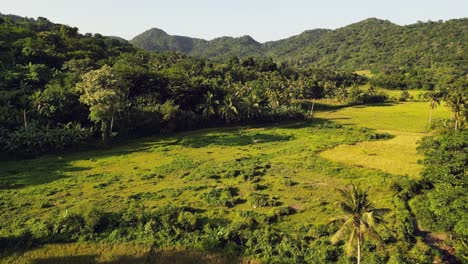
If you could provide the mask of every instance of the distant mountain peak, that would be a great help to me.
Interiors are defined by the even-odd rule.
[[[150,29],[146,31],[144,32],[146,32],[154,34],[168,35],[170,35],[163,30],[155,27]]]
[[[249,35],[245,35],[238,38],[241,42],[248,44],[261,44],[258,42],[253,38]]]
[[[359,25],[395,25],[395,26],[397,25],[388,20],[378,19],[380,18],[371,17],[358,22],[354,23],[348,26]]]

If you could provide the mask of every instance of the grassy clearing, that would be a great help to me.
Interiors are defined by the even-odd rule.
[[[207,217],[218,217],[231,220],[241,210],[252,210],[253,206],[250,202],[237,203],[231,208],[212,206],[202,198],[203,193],[218,187],[232,187],[236,189],[236,198],[246,201],[251,192],[263,193],[279,201],[282,205],[295,207],[301,212],[291,217],[293,222],[325,223],[338,210],[332,204],[336,197],[330,190],[339,187],[344,187],[352,179],[357,182],[362,181],[375,186],[375,192],[389,193],[382,200],[388,199],[391,194],[379,187],[384,177],[377,172],[354,168],[350,169],[321,158],[317,153],[334,146],[366,140],[366,133],[352,128],[328,128],[318,124],[308,124],[300,123],[280,127],[238,128],[219,130],[205,130],[180,134],[173,137],[155,137],[133,142],[110,150],[85,152],[61,156],[50,156],[18,162],[1,162],[1,188],[0,195],[2,199],[0,220],[2,224],[1,235],[11,234],[16,228],[33,223],[39,219],[55,216],[66,210],[79,213],[92,205],[105,205],[105,210],[118,210],[130,199],[137,200],[151,209],[168,203],[202,209]],[[255,209],[260,212],[269,212],[272,208],[268,206]],[[372,182],[367,180],[372,174]]]
[[[393,131],[388,131],[395,137],[384,141],[362,142],[352,145],[341,145],[325,151],[320,154],[328,159],[351,165],[366,167],[377,169],[396,175],[407,175],[413,178],[419,178],[419,174],[421,170],[421,166],[417,161],[422,158],[416,151],[417,143],[422,137],[421,133],[416,133]]]
[[[427,103],[415,102],[409,103],[389,104],[385,106],[358,106],[340,109],[335,111],[319,112],[317,116],[323,118],[330,119],[345,125],[349,125],[379,129],[380,132],[388,133],[394,137],[386,141],[363,142],[353,145],[343,145],[324,151],[321,155],[328,159],[350,165],[378,169],[392,174],[407,175],[418,179],[421,168],[417,161],[421,158],[416,151],[417,143],[425,134],[423,133],[427,126],[427,120],[429,113]],[[433,114],[434,120],[439,119],[444,119],[449,117],[449,113],[448,109],[443,107],[436,108]]]
[[[311,123],[298,123],[261,127],[241,127],[202,130],[163,137],[159,136],[137,140],[106,150],[89,151],[61,156],[53,155],[31,160],[0,162],[0,237],[9,237],[23,228],[37,223],[44,219],[52,219],[66,211],[80,213],[95,205],[110,212],[124,208],[131,200],[143,204],[150,210],[168,204],[195,208],[201,216],[223,223],[238,218],[241,212],[252,211],[268,214],[281,207],[291,207],[296,213],[284,217],[272,226],[287,232],[305,224],[317,225],[326,223],[340,211],[334,203],[339,196],[334,190],[345,186],[351,182],[360,183],[371,187],[370,195],[379,207],[393,208],[392,198],[395,193],[390,183],[406,181],[411,177],[416,177],[420,168],[416,165],[415,142],[424,129],[427,107],[426,103],[407,103],[383,106],[352,107],[316,113],[319,119]],[[126,256],[137,258],[149,258],[148,248],[119,245],[111,246],[124,254],[119,255],[104,245],[96,246],[80,243],[66,245],[52,245],[29,252],[15,260],[19,263],[43,263],[41,259],[61,261],[65,255],[82,256],[98,263],[110,263],[114,257],[124,262]],[[396,136],[389,140],[372,140],[377,132],[359,126],[387,130]],[[203,264],[203,258],[216,263],[216,256],[193,252],[187,256],[197,256]],[[444,108],[438,108],[434,115],[437,119],[449,114]],[[330,119],[346,126],[320,121]],[[389,215],[390,229],[395,220]]]
[[[406,103],[390,103],[381,105],[367,106],[356,106],[344,108],[333,111],[329,111],[317,112],[316,117],[334,121],[344,125],[350,125],[381,130],[394,130],[398,131],[424,133],[428,124],[429,114],[429,107],[428,103],[422,102],[410,102]],[[444,106],[440,106],[433,111],[433,120],[445,119],[450,116],[449,110]]]

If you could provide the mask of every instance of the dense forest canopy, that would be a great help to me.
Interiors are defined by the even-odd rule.
[[[94,127],[96,131],[101,130],[103,138],[116,134],[127,134],[150,133],[188,129],[222,123],[229,123],[303,118],[306,112],[298,105],[294,105],[293,100],[298,99],[332,97],[344,87],[364,82],[365,78],[352,73],[315,69],[298,70],[284,63],[280,65],[269,58],[259,57],[248,57],[241,60],[235,57],[219,62],[214,62],[208,59],[191,57],[177,53],[152,53],[140,50],[114,37],[105,37],[99,34],[79,34],[77,28],[52,23],[45,18],[29,19],[12,16],[2,16],[0,23],[1,48],[0,58],[2,62],[0,72],[0,117],[2,145],[11,151],[20,150],[46,152],[56,147],[52,136],[42,143],[37,142],[36,135],[60,133],[58,129],[72,130],[79,134],[83,132],[83,127]],[[59,146],[73,144],[72,139],[68,139]],[[26,141],[33,145],[25,147]]]

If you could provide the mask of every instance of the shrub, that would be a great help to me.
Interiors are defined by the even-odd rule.
[[[85,142],[91,135],[91,131],[83,128],[78,124],[69,123],[67,125],[57,128],[40,127],[32,124],[26,129],[22,128],[22,129],[5,134],[0,139],[0,146],[3,146],[4,151],[11,153],[22,155],[38,155],[43,153],[56,152],[62,151],[70,147],[76,147]]]
[[[77,240],[80,236],[85,226],[85,222],[82,216],[66,211],[62,216],[58,218],[53,227],[53,233],[58,241],[63,242],[68,242]]]
[[[387,139],[391,139],[393,136],[388,133],[369,133],[365,135],[368,140],[374,140]]]
[[[221,188],[212,188],[206,191],[202,194],[202,198],[208,205],[213,206],[223,206],[230,207],[234,206],[236,200],[233,195],[233,191],[231,188],[227,187],[223,187]]]
[[[184,211],[179,214],[177,219],[177,223],[180,227],[186,231],[192,231],[196,229],[197,223],[197,218],[194,214],[190,212]]]
[[[413,218],[411,214],[404,201],[397,197],[394,197],[395,213],[396,220],[395,225],[395,229],[399,239],[405,241],[410,242],[414,240],[413,233],[415,228],[413,222]]]
[[[400,95],[398,99],[399,101],[404,102],[411,100],[412,98],[408,91],[407,90],[403,90]]]
[[[85,224],[85,231],[92,234],[93,233],[99,233],[103,231],[107,228],[109,224],[109,220],[107,217],[106,213],[100,208],[95,207],[91,206],[83,215],[83,217]]]
[[[248,201],[254,208],[257,207],[275,206],[279,204],[278,203],[275,199],[270,198],[270,196],[266,194],[259,193],[255,193],[255,192],[249,195],[247,199]]]

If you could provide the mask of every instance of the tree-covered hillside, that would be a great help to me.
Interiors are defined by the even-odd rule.
[[[262,45],[249,36],[245,36],[237,38],[227,37],[221,37],[208,41],[201,39],[182,36],[176,36],[170,35],[158,28],[152,28],[137,36],[133,39],[130,42],[136,46],[149,51],[155,51],[164,52],[168,51],[179,52],[189,55],[201,57],[214,58],[243,57],[254,55],[262,55]]]
[[[262,54],[270,57],[279,62],[287,61],[301,67],[316,66],[350,70],[369,69],[379,72],[392,71],[394,67],[403,70],[415,67],[426,69],[445,67],[461,68],[465,70],[467,65],[468,19],[456,19],[443,22],[420,22],[411,25],[401,26],[394,24],[389,21],[371,18],[335,30],[315,29],[286,39],[260,44],[250,37],[234,38],[224,38],[206,41],[184,37],[175,37],[164,34],[157,34],[158,30],[154,29],[146,32],[130,41],[134,45],[149,50],[156,51],[177,50],[193,56],[204,56],[212,58],[225,58],[233,55],[242,57]],[[180,40],[173,45],[169,45],[173,38]],[[192,48],[181,47],[181,42]],[[161,45],[157,43],[167,43],[168,45]]]

